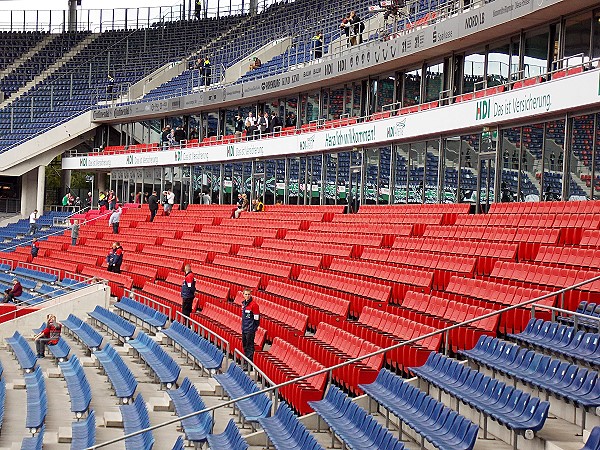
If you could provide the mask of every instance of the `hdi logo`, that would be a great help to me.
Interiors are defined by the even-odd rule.
[[[133,155],[128,155],[126,159],[126,164],[128,165],[132,165],[134,164],[134,160]]]
[[[228,157],[234,157],[235,155],[235,147],[232,145],[228,145],[226,151],[227,158]]]
[[[490,117],[491,105],[490,100],[481,100],[483,101],[478,101],[476,104],[476,120],[481,120],[486,119]]]
[[[80,167],[87,167],[88,165],[88,158],[86,157],[81,157],[80,160]]]
[[[183,151],[179,150],[175,152],[175,161],[178,162],[182,160],[182,152]]]

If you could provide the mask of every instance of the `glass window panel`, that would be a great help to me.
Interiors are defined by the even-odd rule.
[[[591,15],[587,14],[566,21],[564,51],[565,65],[570,66],[577,65],[590,60],[590,46],[591,24]]]
[[[441,202],[444,203],[454,203],[458,202],[458,194],[457,196],[458,186],[459,160],[461,140],[459,136],[446,138],[444,141],[445,164],[443,186],[443,190]]]
[[[508,82],[509,74],[509,70],[511,62],[510,51],[510,46],[508,44],[492,49],[488,52],[487,73],[487,83],[488,87],[491,87],[504,84]]]
[[[460,155],[460,175],[459,198],[459,202],[477,203],[477,177],[479,172],[477,166],[479,146],[479,135],[465,135],[461,136]]]
[[[425,203],[438,203],[438,176],[439,154],[439,141],[435,140],[426,141],[426,151],[425,174]]]
[[[324,193],[326,204],[337,204],[337,179],[338,157],[338,153],[333,153],[325,155],[325,167],[326,173],[325,180],[326,184],[324,190],[325,188],[325,193]]]
[[[556,201],[562,199],[562,186],[563,176],[562,171],[564,155],[564,120],[551,121],[546,123],[546,132],[544,144],[544,155],[543,184],[542,188],[544,201]]]
[[[474,54],[465,55],[464,59],[463,80],[463,93],[473,92],[475,89],[480,90],[483,86],[485,63],[485,55],[482,53],[472,53]]]
[[[320,95],[318,91],[314,91],[316,92],[309,93],[307,97],[307,106],[306,115],[307,123],[320,119],[320,114],[319,101]]]
[[[361,116],[361,105],[362,87],[360,83],[355,83],[353,87],[353,91],[351,99],[352,105],[352,111],[350,115],[357,117]]]
[[[426,142],[418,142],[416,143],[411,143],[409,147],[409,175],[408,198],[408,203],[423,203],[425,196],[425,182],[424,178],[425,170],[425,154]]]
[[[549,32],[543,32],[533,35],[527,36],[525,40],[523,66],[523,73],[525,78],[539,76],[547,72],[548,62],[548,48]]]
[[[332,88],[330,92],[329,101],[329,111],[328,119],[338,119],[344,112],[344,87],[339,87],[337,88]]]
[[[401,144],[394,147],[395,168],[394,179],[395,179],[394,194],[394,203],[407,203],[407,184],[408,164],[409,144]]]
[[[593,24],[592,52],[593,58],[596,59],[600,57],[600,10],[594,13]]]
[[[337,154],[338,158],[338,196],[339,200],[338,203],[343,204],[348,204],[349,183],[350,177],[350,152],[340,152]]]
[[[505,203],[519,201],[519,175],[518,166],[519,154],[521,146],[521,128],[517,127],[515,128],[509,128],[501,131],[502,138],[500,151],[501,153],[501,179],[499,201]],[[516,167],[513,167],[513,153],[517,162]],[[526,182],[526,176],[520,182]]]
[[[591,186],[593,163],[594,137],[594,115],[586,115],[573,118],[571,143],[572,157],[571,162],[570,185],[579,187],[581,192],[576,188],[570,192],[570,199],[590,200],[591,196]]]
[[[378,187],[379,185],[378,200],[378,204],[387,204],[391,203],[390,194],[390,182],[392,166],[391,165],[391,146],[379,147],[379,162],[380,166]]]
[[[404,91],[402,105],[403,107],[416,105],[421,102],[421,76],[422,70],[418,69],[413,71],[405,73],[404,76]]]
[[[426,70],[425,79],[425,97],[424,102],[429,102],[438,100],[440,92],[443,90],[444,70],[444,65],[442,61],[441,63],[429,65]]]
[[[592,159],[593,163],[591,177],[592,181],[592,193],[594,199],[600,199],[600,114],[596,114],[596,119],[595,143],[593,151],[593,155]]]
[[[394,95],[395,77],[391,76],[382,76],[378,81],[376,93],[377,103],[377,111],[381,111],[384,106],[394,103]]]
[[[364,200],[365,204],[376,204],[377,202],[379,187],[379,148],[372,148],[370,149],[365,149],[366,177],[363,184],[364,196]]]

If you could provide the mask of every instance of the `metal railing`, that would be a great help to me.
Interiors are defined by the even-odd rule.
[[[444,335],[446,349],[449,342],[449,333],[453,330],[510,311],[532,305],[542,300],[560,295],[594,282],[600,281],[600,275],[593,278],[547,294],[479,316],[435,331],[379,350],[311,373],[258,391],[251,394],[244,395],[192,413],[180,416],[170,420],[92,446],[88,450],[103,448],[140,434],[167,426],[201,414],[208,413],[214,414],[213,411],[262,394],[267,394],[277,389],[323,374],[327,374],[331,381],[333,371],[338,369],[399,348],[439,335]]]

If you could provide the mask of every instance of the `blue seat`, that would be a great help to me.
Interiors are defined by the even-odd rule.
[[[449,394],[460,399],[481,413],[492,418],[515,432],[515,440],[518,433],[535,432],[541,429],[548,415],[549,403],[530,396],[517,389],[512,389],[506,403],[500,404],[496,403],[502,396],[504,390],[508,388],[505,384],[460,364],[456,361],[433,352],[423,366],[410,368],[415,374],[433,384]],[[536,366],[542,363],[541,358],[537,358],[533,355],[527,354],[529,358],[524,358],[523,361],[529,361]]]
[[[65,340],[60,337],[56,345],[47,345],[47,347],[50,352],[59,362],[63,361],[67,359],[71,349]]]
[[[544,321],[540,319],[531,319],[526,328],[521,333],[508,335],[511,339],[547,350],[553,352],[571,360],[576,360],[588,364],[596,365],[600,363],[600,333],[587,333],[582,330],[576,330],[572,327]]]
[[[21,276],[17,276],[10,274],[4,273],[0,273],[0,281],[4,282],[12,286],[13,278],[17,278],[24,289],[33,290],[37,286],[37,282],[32,280],[26,279]]]
[[[330,386],[329,390],[323,400],[308,402],[315,411],[343,441],[349,448],[360,449],[370,449],[374,450],[384,448],[392,450],[399,450],[404,449],[404,445],[387,430],[380,425],[374,418],[352,401],[335,386]]]
[[[25,374],[25,379],[27,402],[26,427],[32,434],[36,433],[44,424],[47,413],[47,397],[45,379],[39,366],[35,371],[31,373]]]
[[[218,434],[208,434],[207,439],[208,445],[211,450],[245,450],[249,448],[248,444],[244,440],[239,431],[234,421],[230,420],[222,433]]]
[[[7,343],[16,357],[22,369],[27,373],[32,371],[37,362],[37,357],[27,342],[19,332],[15,331],[12,337],[9,337],[5,339]]]
[[[172,448],[172,450],[184,450],[185,446],[185,444],[184,440],[182,436],[178,436],[178,437],[174,444]]]
[[[473,350],[458,352],[480,364],[545,390],[557,397],[566,399],[586,408],[600,406],[600,387],[596,381],[598,377],[598,373],[560,360],[551,358],[520,347],[516,345],[494,338],[481,339]],[[506,349],[498,358],[497,354],[500,347]],[[491,344],[484,349],[485,343]]]
[[[33,334],[36,335],[43,331],[46,327],[47,326],[46,322],[43,322],[41,326],[39,328],[33,329],[32,330]]]
[[[323,448],[314,437],[298,419],[294,413],[287,404],[281,403],[276,412],[272,417],[264,418],[260,418],[259,422],[263,428],[269,439],[277,449],[302,450],[308,449],[313,450],[322,450]]]
[[[150,426],[150,422],[146,404],[141,394],[139,394],[132,404],[120,405],[121,414],[123,419],[124,431],[126,435],[146,428]],[[125,440],[125,446],[127,450],[151,450],[154,443],[154,439],[152,431],[148,431],[126,439]]]
[[[6,389],[6,387],[5,378],[0,378],[0,431],[1,431],[3,423],[5,412]]]
[[[386,369],[382,369],[373,383],[360,386],[366,393],[439,449],[470,450],[475,444],[479,428],[478,425],[455,413],[441,403],[406,382]]]
[[[135,325],[116,314],[98,305],[93,311],[88,313],[91,318],[104,325],[111,331],[118,335],[122,339],[126,341],[132,337],[136,329]]]
[[[127,297],[122,297],[120,301],[113,305],[118,309],[136,317],[145,323],[160,330],[164,328],[168,319],[168,316],[148,306]]]
[[[55,274],[47,273],[40,271],[29,269],[22,267],[16,267],[13,271],[14,274],[18,275],[23,277],[30,278],[36,281],[51,283],[55,283],[58,279],[58,278]]]
[[[25,437],[22,441],[21,450],[42,450],[43,446],[43,440],[45,432],[45,426],[43,426],[36,435],[29,437]]]
[[[44,284],[42,284],[38,289],[37,287],[37,292],[40,294],[46,295],[52,298],[64,295],[68,292],[55,286]]]
[[[592,430],[589,437],[584,446],[581,450],[600,450],[600,426],[595,426]]]
[[[179,377],[181,369],[169,354],[167,354],[163,348],[150,338],[143,332],[139,332],[136,338],[128,342],[152,370],[160,382],[165,385],[169,389],[175,384]]]
[[[84,420],[77,422],[73,422],[71,426],[72,430],[72,435],[71,450],[80,450],[94,445],[96,440],[96,427],[95,412],[91,409],[88,415]]]
[[[130,370],[123,361],[121,357],[110,344],[106,344],[104,349],[94,352],[94,355],[102,366],[112,385],[116,396],[125,403],[132,398],[137,388],[137,381]]]
[[[256,392],[260,390],[254,381],[243,371],[239,365],[232,363],[228,368],[227,372],[223,374],[217,374],[214,377],[219,383],[230,398],[234,399]],[[235,404],[238,408],[246,421],[253,422],[269,416],[272,406],[271,400],[263,393],[241,401]]]
[[[179,344],[184,351],[191,356],[206,370],[216,370],[220,368],[224,357],[223,352],[211,343],[177,321],[173,321],[171,326],[163,331],[165,335],[175,343]]]
[[[89,285],[85,282],[76,280],[71,278],[65,277],[60,282],[60,284],[64,287],[66,287],[72,290],[80,289]]]
[[[99,348],[101,346],[103,339],[101,335],[88,324],[72,314],[71,314],[65,319],[59,322],[69,330],[87,347],[92,351]]]
[[[177,415],[182,416],[205,409],[205,405],[200,395],[195,387],[186,376],[179,388],[175,390],[168,390],[167,392],[173,402]],[[182,420],[182,425],[185,435],[186,440],[203,443],[207,440],[207,436],[211,433],[213,423],[211,414],[208,412]]]
[[[85,412],[89,409],[92,397],[91,388],[84,371],[77,356],[73,355],[69,360],[58,364],[62,372],[66,382],[71,402],[71,411],[75,413],[78,418],[82,417]]]

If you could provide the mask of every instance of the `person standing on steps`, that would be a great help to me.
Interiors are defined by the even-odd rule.
[[[108,265],[107,272],[119,273],[121,272],[120,268],[123,260],[123,249],[119,242],[114,242],[111,251],[108,255],[106,259]]]
[[[188,326],[190,321],[187,321],[191,315],[193,302],[195,295],[196,288],[195,287],[195,281],[194,274],[191,269],[191,265],[187,263],[184,267],[184,279],[181,287],[182,307],[182,314],[186,319]]]
[[[158,197],[156,191],[153,191],[151,196],[148,199],[148,206],[151,214],[150,218],[150,222],[154,222],[153,221],[157,213],[159,206],[159,202]]]
[[[71,237],[72,241],[71,245],[76,247],[78,239],[80,227],[79,222],[79,220],[75,219],[71,228]]]
[[[242,343],[244,354],[248,360],[253,361],[253,357],[255,349],[255,334],[260,324],[260,317],[259,306],[253,299],[251,294],[252,290],[249,288],[245,288],[243,292],[244,299],[242,303],[242,322],[241,326],[242,334]],[[244,362],[244,368],[247,369],[247,364]]]

